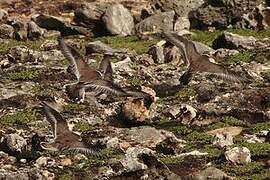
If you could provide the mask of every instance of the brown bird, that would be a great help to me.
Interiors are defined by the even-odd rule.
[[[190,40],[173,32],[164,32],[163,35],[167,41],[178,47],[182,54],[184,59],[184,63],[188,65],[188,69],[179,79],[181,83],[185,85],[189,83],[189,82],[192,78],[192,75],[198,72],[202,72],[216,76],[217,78],[221,78],[225,80],[233,82],[237,82],[239,83],[245,81],[243,78],[237,75],[233,72],[221,66],[210,61],[210,57],[204,54],[200,54],[197,50],[197,49],[194,43]]]
[[[56,109],[56,103],[43,101],[42,103],[47,120],[50,124],[52,128],[54,139],[55,140],[51,143],[41,143],[41,144],[44,149],[53,150],[65,150],[69,152],[82,153],[88,155],[100,156],[101,154],[100,150],[88,141],[89,142],[82,141],[81,137],[78,135],[69,130],[66,120],[64,119]]]
[[[69,60],[70,64],[70,71],[77,77],[77,82],[66,86],[66,90],[69,98],[78,102],[83,102],[84,100],[86,90],[90,90],[99,93],[103,93],[115,95],[120,96],[131,96],[139,98],[143,98],[148,101],[152,101],[152,97],[148,94],[141,91],[136,90],[129,88],[122,88],[118,85],[113,82],[113,72],[110,60],[111,56],[110,54],[105,54],[100,64],[98,69],[96,70],[88,65],[78,51],[73,48],[65,43],[63,38],[58,38],[59,46],[64,56]]]

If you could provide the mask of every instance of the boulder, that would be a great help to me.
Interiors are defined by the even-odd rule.
[[[156,32],[169,31],[173,31],[174,23],[173,24],[174,20],[175,12],[173,11],[167,11],[169,12],[159,13],[158,13],[145,19],[139,23],[135,26],[136,33],[141,34],[143,34],[147,32]]]
[[[58,17],[51,16],[42,14],[37,14],[33,16],[32,15],[32,19],[38,26],[47,30],[56,30],[60,32],[61,32],[61,34],[65,36],[70,35],[75,35],[79,34],[87,36],[90,36],[91,34],[89,30],[83,27],[71,25],[67,23],[62,19]]]
[[[131,14],[128,9],[126,9],[123,5],[119,4],[115,4],[110,6],[106,9],[104,16],[103,15],[102,19],[108,31],[113,35],[120,35],[125,36],[134,34],[133,33],[134,27],[134,23],[133,18]]]

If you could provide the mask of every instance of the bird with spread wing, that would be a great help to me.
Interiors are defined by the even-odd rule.
[[[217,64],[210,61],[210,57],[204,54],[200,54],[197,50],[195,44],[190,40],[174,32],[164,32],[163,35],[165,39],[177,47],[180,51],[183,57],[184,61],[185,64],[188,65],[188,69],[179,79],[182,84],[187,85],[190,81],[192,78],[193,74],[198,73],[198,72],[203,73],[210,74],[227,81],[240,83],[245,81],[246,80],[235,73],[227,69],[222,66]]]
[[[101,154],[100,149],[95,145],[90,143],[90,141],[84,142],[86,141],[82,141],[82,138],[78,135],[69,130],[67,122],[60,114],[57,110],[56,105],[58,105],[54,102],[50,102],[44,101],[42,103],[43,107],[47,120],[50,124],[53,132],[54,140],[53,142],[49,143],[41,143],[41,145],[43,149],[52,150],[64,150],[69,152],[82,153],[86,155],[100,156]]]
[[[152,101],[152,97],[148,94],[144,92],[137,90],[129,88],[122,88],[118,85],[113,82],[113,72],[110,60],[111,56],[110,54],[105,54],[97,70],[89,66],[84,60],[84,59],[77,50],[70,46],[65,43],[64,39],[60,37],[58,40],[60,49],[61,49],[62,53],[65,57],[65,58],[69,60],[70,64],[70,69],[72,73],[76,76],[77,82],[70,85],[66,85],[66,90],[69,98],[78,102],[84,102],[85,92],[87,90],[93,91],[97,93],[103,93],[115,95],[120,96],[130,96],[139,98],[143,98],[147,101]]]

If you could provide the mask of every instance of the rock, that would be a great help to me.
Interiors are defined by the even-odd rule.
[[[164,50],[163,46],[165,43],[166,42],[162,41],[160,42],[155,45],[153,45],[149,48],[148,53],[149,54],[151,55],[155,63],[160,63],[160,64],[164,63],[165,58],[164,57]]]
[[[37,159],[35,165],[37,167],[46,167],[48,163],[49,158],[47,157],[41,157]]]
[[[243,129],[242,127],[223,127],[225,128],[220,128],[206,132],[206,134],[213,136],[217,136],[215,135],[220,134],[226,135],[227,134],[232,136],[233,137],[237,136],[237,135],[241,134],[241,133]]]
[[[10,23],[13,27],[14,28],[14,32],[13,36],[16,40],[20,41],[21,40],[27,40],[27,22],[25,20],[21,19],[12,19]]]
[[[192,124],[192,120],[196,117],[197,110],[191,106],[186,104],[181,104],[181,106],[176,106],[170,107],[170,108],[168,112],[173,119],[179,121],[184,124]]]
[[[106,44],[101,42],[102,41],[96,41],[92,42],[89,42],[85,47],[86,51],[86,55],[94,53],[108,54],[112,54],[121,52],[122,51],[113,48]]]
[[[189,16],[191,23],[191,28],[199,29],[202,30],[206,30],[211,28],[220,29],[225,29],[230,26],[232,26],[238,28],[246,28],[250,27],[249,23],[245,20],[244,15],[248,13],[262,2],[262,0],[254,0],[247,2],[249,1],[241,0],[234,0],[222,1],[210,0],[212,1],[207,1],[199,8],[193,11],[189,14]]]
[[[152,155],[155,153],[151,149],[139,147],[132,147],[128,148],[125,155],[125,159],[121,160],[121,163],[126,170],[126,171],[131,172],[133,172],[141,170],[146,170],[148,167],[144,163],[140,162],[138,156],[142,155],[143,154]]]
[[[217,180],[221,180],[228,179],[226,180],[233,179],[233,178],[228,176],[227,174],[220,170],[214,167],[207,167],[207,168],[201,171],[200,172],[193,175],[192,174],[192,179],[198,180],[213,179]]]
[[[115,4],[110,6],[106,9],[104,16],[103,15],[102,19],[108,31],[113,35],[120,35],[125,36],[134,34],[133,33],[134,27],[134,23],[133,18],[131,14],[128,9],[126,9],[123,5],[119,4]]]
[[[6,20],[8,15],[8,12],[6,10],[2,9],[0,9],[0,22],[2,22]]]
[[[89,36],[91,35],[88,29],[78,26],[70,25],[67,23],[62,19],[58,17],[51,16],[42,14],[37,14],[33,16],[32,15],[32,19],[38,26],[47,30],[55,30],[60,31],[63,36],[71,35],[75,35],[79,34],[87,36]]]
[[[29,21],[28,24],[28,35],[27,35],[30,40],[36,40],[40,38],[44,33],[44,31],[33,21]]]
[[[76,9],[74,13],[74,20],[78,25],[83,26],[90,29],[96,36],[100,36],[108,33],[107,32],[107,31],[101,19],[103,14],[104,14],[106,9],[105,5],[103,5],[99,3],[93,2],[89,2],[91,3],[83,3],[80,8]]]
[[[219,60],[220,59],[224,59],[224,58],[238,54],[239,52],[238,50],[230,49],[220,48],[216,50],[213,54],[215,58]]]
[[[177,32],[182,30],[189,29],[190,29],[190,22],[188,17],[178,17],[175,22],[174,27],[174,31],[178,31]]]
[[[17,134],[9,134],[5,136],[5,138],[6,144],[9,149],[14,152],[22,152],[22,150],[26,147],[27,143],[25,139]]]
[[[144,147],[152,148],[156,148],[157,145],[161,145],[161,143],[163,143],[162,145],[171,145],[175,142],[176,142],[175,151],[180,151],[184,146],[185,141],[179,139],[175,137],[176,136],[172,133],[164,130],[158,130],[152,127],[141,127],[137,128],[132,128],[124,133],[126,134],[125,139],[129,142],[133,142],[136,144],[140,143],[139,144]]]
[[[201,6],[204,2],[203,0],[184,0],[180,1],[176,0],[151,0],[151,5],[155,12],[160,12],[158,11],[164,12],[174,10],[178,17],[187,17],[188,14],[191,10],[196,9]]]
[[[265,142],[265,138],[260,138],[256,135],[255,134],[253,135],[245,134],[244,137],[248,143],[264,143]]]
[[[175,12],[173,11],[167,11],[169,12],[159,13],[158,13],[145,19],[136,25],[135,28],[137,34],[143,34],[147,32],[156,32],[169,31],[173,31],[173,27],[174,27],[173,21],[175,14]]]
[[[246,164],[250,162],[251,162],[251,157],[250,150],[248,148],[244,147],[235,147],[231,149],[230,149],[225,152],[225,155],[226,159],[234,164]]]
[[[141,123],[145,123],[150,116],[150,112],[146,106],[145,107],[144,100],[142,99],[138,99],[130,97],[128,97],[126,102],[122,105],[121,112],[122,112],[121,114],[125,120],[126,121],[129,123],[134,124]]]
[[[43,57],[41,53],[37,51],[33,50],[30,49],[25,46],[16,46],[9,49],[8,54],[9,60],[12,60],[10,61],[18,63],[33,62],[38,62],[43,60]]]
[[[60,162],[61,166],[71,166],[72,164],[72,162],[70,158],[65,158],[60,160],[62,161]]]
[[[232,135],[228,134],[216,134],[214,139],[213,141],[213,145],[214,145],[221,148],[228,146],[229,146],[233,145],[233,139]]]
[[[222,48],[233,49],[239,49],[252,50],[258,48],[263,48],[267,47],[267,44],[265,44],[256,40],[254,37],[250,36],[248,37],[242,36],[228,32],[223,32],[222,34],[213,41],[213,45],[214,49]]]
[[[170,62],[174,65],[180,65],[184,63],[179,49],[175,46],[171,46],[173,47],[165,47],[164,50],[164,56],[165,56],[164,58],[166,63]]]
[[[7,24],[4,24],[0,25],[0,38],[7,39],[12,38],[14,31],[13,27]]]
[[[204,103],[209,101],[215,97],[218,93],[216,90],[214,85],[212,84],[201,83],[196,91],[197,93],[197,98],[198,102],[200,102]]]

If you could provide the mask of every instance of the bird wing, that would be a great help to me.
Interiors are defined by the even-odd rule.
[[[61,133],[61,135],[64,134],[71,133],[68,128],[68,126],[66,120],[64,119],[63,118],[58,111],[57,112],[53,106],[53,104],[49,102],[43,101],[42,103],[47,119],[47,120],[50,124],[52,128],[53,133],[55,140]]]
[[[86,62],[83,59],[80,53],[74,48],[66,44],[63,38],[61,37],[59,37],[58,40],[59,46],[61,51],[65,58],[69,60],[71,67],[72,72],[76,77],[78,81],[81,75],[81,70],[84,66],[88,66]]]
[[[109,55],[104,55],[104,56],[101,62],[100,63],[99,68],[98,70],[102,73],[103,77],[103,79],[110,81],[113,81],[113,72],[110,60],[111,56]]]
[[[175,35],[179,36],[176,33],[170,32],[163,32],[163,35],[166,41],[168,41],[177,47],[178,47],[178,48],[180,51],[183,57],[184,62],[187,66],[189,64],[189,60],[188,55],[186,51],[186,47],[185,47],[184,43],[174,36],[177,36]]]
[[[96,92],[102,93],[113,94],[111,95],[125,96],[128,94],[119,86],[110,81],[105,80],[101,79],[98,79],[91,82],[84,83],[86,89],[90,89]]]
[[[165,33],[166,36],[169,37],[170,41],[171,42],[178,47],[181,51],[185,51],[188,60],[190,64],[189,69],[190,73],[201,72],[203,72],[214,75],[216,77],[225,80],[233,82],[241,82],[245,80],[235,73],[227,69],[220,65],[210,62],[209,57],[205,55],[201,55],[197,50],[195,43],[190,40],[186,39],[185,37],[181,36],[176,33]]]

